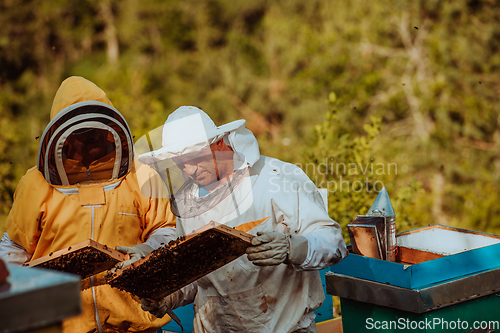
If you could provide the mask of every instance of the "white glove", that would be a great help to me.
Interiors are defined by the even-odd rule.
[[[260,266],[277,265],[282,263],[289,264],[301,264],[306,260],[308,249],[308,240],[303,236],[297,235],[285,234],[278,232],[272,232],[266,233],[258,232],[256,237],[253,238],[251,242],[252,246],[248,247],[246,251],[249,260],[255,264]]]
[[[134,262],[144,258],[152,252],[153,252],[153,248],[149,245],[142,243],[144,244],[139,244],[131,247],[125,246],[119,246],[114,249],[125,254],[129,254],[130,259],[118,263],[111,269],[109,271],[110,274],[114,274],[116,271],[121,269],[133,263]]]

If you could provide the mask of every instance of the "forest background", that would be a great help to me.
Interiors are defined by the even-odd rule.
[[[0,214],[0,231],[6,219],[17,183],[29,167],[36,165],[39,138],[48,122],[51,103],[59,84],[70,75],[83,76],[100,86],[126,118],[136,139],[162,124],[170,113],[181,105],[196,105],[208,112],[218,125],[243,117],[260,142],[261,154],[276,157],[301,166],[319,187],[326,187],[329,193],[329,213],[344,227],[358,215],[366,213],[382,186],[386,187],[395,210],[398,232],[428,224],[442,224],[500,234],[500,83],[500,0],[425,0],[405,1],[321,0],[253,1],[195,0],[85,0],[0,0]]]

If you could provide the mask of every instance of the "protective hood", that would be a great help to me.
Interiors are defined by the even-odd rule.
[[[205,112],[198,108],[193,106],[182,106],[177,109],[171,114],[163,125],[150,132],[144,137],[137,141],[136,146],[139,157],[139,162],[152,166],[157,163],[169,160],[173,157],[176,157],[202,150],[222,138],[226,137],[230,146],[238,155],[239,159],[243,161],[246,166],[251,166],[259,159],[260,155],[258,144],[252,132],[245,128],[245,120],[237,120],[227,124],[217,127],[212,120]]]
[[[174,214],[179,217],[186,218],[197,216],[216,206],[221,200],[231,195],[236,187],[245,187],[244,196],[249,195],[251,191],[249,175],[249,170],[260,157],[258,143],[252,132],[245,128],[243,120],[239,120],[217,127],[206,113],[195,107],[182,107],[173,112],[162,127],[157,128],[135,142],[135,150],[139,155],[138,160],[139,164],[146,164],[155,169],[161,179],[161,185],[166,191],[153,191],[153,193],[168,193]],[[182,160],[185,165],[197,165],[202,178],[227,162],[228,158],[232,160],[233,173],[228,181],[218,186],[216,190],[210,192],[204,191],[202,186],[194,180],[192,175],[187,175],[179,165],[178,160]],[[209,145],[223,139],[225,144],[231,148],[232,152],[210,152]],[[152,192],[145,188],[144,193]],[[153,180],[147,183],[159,183]],[[215,179],[219,180],[219,174]]]
[[[104,181],[117,179],[123,177],[131,170],[133,159],[133,142],[131,133],[127,123],[119,111],[115,109],[105,93],[93,83],[81,77],[70,77],[63,82],[58,90],[54,99],[50,114],[51,120],[45,129],[41,137],[39,146],[37,167],[49,184],[54,185],[73,185],[81,182]],[[90,131],[98,132],[103,141],[105,154],[88,166],[84,166],[77,160],[72,160],[68,153],[71,148],[69,139]]]

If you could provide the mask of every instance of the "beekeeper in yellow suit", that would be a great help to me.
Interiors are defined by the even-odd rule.
[[[37,167],[31,168],[19,182],[0,246],[0,257],[8,262],[21,264],[90,239],[110,247],[125,246],[136,255],[159,247],[166,237],[171,235],[172,228],[161,228],[176,225],[167,199],[156,199],[154,194],[142,195],[133,161],[134,154],[132,136],[127,123],[121,114],[114,107],[103,91],[93,83],[81,77],[70,77],[62,83],[54,99],[50,115],[51,120],[40,139]],[[63,332],[68,333],[107,332],[152,332],[170,321],[170,317],[159,319],[141,309],[141,301],[126,293],[102,283],[104,273],[83,280],[82,294],[83,314],[63,321]]]
[[[174,111],[163,125],[162,145],[140,155],[138,161],[155,168],[167,183],[173,212],[177,215],[176,236],[183,236],[213,221],[253,234],[252,244],[244,255],[158,302],[143,300],[143,308],[161,318],[170,309],[194,302],[194,333],[228,332],[295,333],[316,332],[314,309],[319,308],[325,298],[318,270],[337,263],[347,255],[347,250],[338,224],[329,217],[320,194],[314,184],[299,167],[273,158],[260,155],[258,144],[254,136],[244,125],[245,120],[239,120],[217,127],[205,112],[195,107],[183,106]],[[179,181],[185,181],[184,185],[178,186]]]

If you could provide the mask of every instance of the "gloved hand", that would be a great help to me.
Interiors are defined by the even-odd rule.
[[[117,271],[147,256],[153,251],[152,247],[148,245],[143,243],[144,244],[139,244],[131,247],[125,246],[119,246],[114,249],[125,254],[129,254],[130,259],[117,263],[114,267],[109,270],[109,274],[113,274]]]
[[[289,264],[300,264],[304,262],[307,256],[308,246],[307,238],[299,235],[284,234],[279,232],[272,232],[266,233],[258,232],[256,237],[253,238],[251,242],[252,246],[248,247],[246,251],[249,260],[255,264],[260,266],[277,265],[282,263]]]
[[[172,310],[172,299],[171,295],[169,295],[162,300],[158,302],[152,301],[142,298],[141,299],[141,306],[142,310],[149,312],[158,318],[163,318],[169,309]]]
[[[141,298],[141,308],[145,311],[147,311],[154,315],[155,317],[160,318],[164,317],[166,313],[179,325],[182,331],[184,331],[182,324],[180,320],[174,312],[172,311],[173,301],[175,298],[174,294],[169,295],[159,302],[151,301]]]

